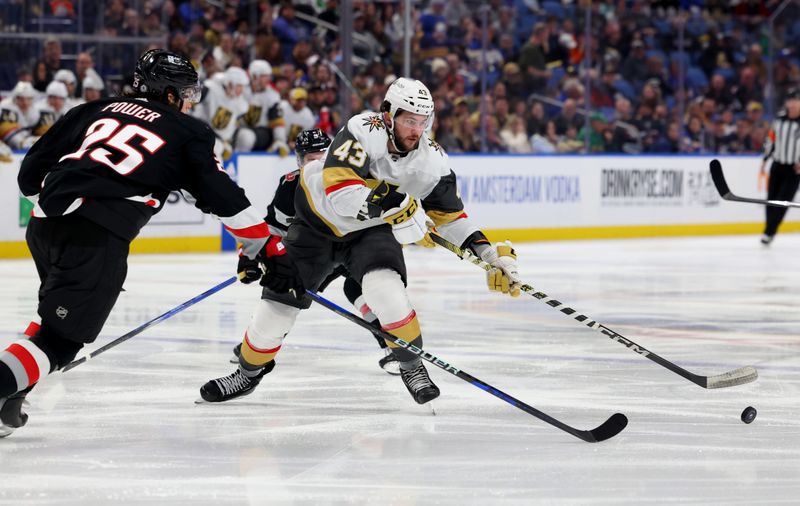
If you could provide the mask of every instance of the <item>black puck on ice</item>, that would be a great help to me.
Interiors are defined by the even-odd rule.
[[[751,406],[746,407],[741,414],[741,419],[745,424],[749,424],[755,420],[757,413],[756,409]]]

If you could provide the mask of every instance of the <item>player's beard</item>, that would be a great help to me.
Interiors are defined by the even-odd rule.
[[[407,152],[416,149],[418,146],[421,136],[417,136],[415,140],[409,146],[405,139],[407,139],[411,136],[408,136],[404,139],[401,138],[395,135],[395,138],[397,143],[397,147],[402,151]]]

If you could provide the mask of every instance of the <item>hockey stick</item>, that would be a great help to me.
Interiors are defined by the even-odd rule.
[[[710,170],[713,182],[722,199],[730,201],[750,203],[788,208],[796,207],[800,207],[800,202],[788,201],[783,201],[760,199],[741,197],[733,194],[730,190],[724,177],[721,164],[716,158],[710,162]]]
[[[758,376],[756,369],[751,366],[747,366],[714,376],[701,376],[688,371],[635,343],[609,328],[555,299],[527,284],[522,284],[521,290],[556,310],[587,326],[600,332],[612,340],[620,343],[635,352],[648,358],[675,373],[704,388],[711,389],[729,387],[744,384],[754,381]],[[430,236],[434,242],[456,254],[462,259],[470,262],[486,270],[492,269],[488,263],[478,258],[469,251],[465,251],[445,239],[439,235],[432,232]]]
[[[118,345],[139,334],[150,327],[159,323],[169,318],[200,301],[228,286],[232,284],[240,278],[233,276],[206,291],[153,319],[145,323],[133,330],[117,338],[87,355],[73,361],[62,368],[60,372],[64,373]]]
[[[374,328],[370,324],[330,301],[311,291],[305,293],[314,301],[365,329],[370,331],[391,342],[417,355],[422,359],[459,378],[505,401],[513,406],[546,422],[586,442],[598,442],[606,440],[616,435],[626,427],[628,420],[624,414],[616,413],[595,429],[589,430],[580,430],[570,426],[505,393],[457,368],[444,360],[382,330]]]

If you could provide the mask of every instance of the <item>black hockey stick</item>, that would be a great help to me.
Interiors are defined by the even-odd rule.
[[[556,310],[571,317],[572,319],[600,332],[612,340],[619,342],[631,350],[653,361],[679,375],[704,388],[711,389],[729,387],[744,384],[754,381],[758,376],[756,369],[751,366],[747,366],[714,376],[701,376],[688,371],[652,352],[637,344],[618,333],[570,307],[540,291],[527,284],[522,284],[521,290]],[[463,250],[437,234],[431,233],[431,237],[434,242],[456,254],[462,259],[470,262],[486,270],[491,270],[491,266],[468,251]]]
[[[724,177],[721,164],[716,158],[710,162],[710,171],[714,184],[722,199],[730,201],[749,203],[779,207],[789,208],[796,207],[800,207],[800,202],[788,201],[783,201],[760,199],[741,197],[733,194],[730,190]]]
[[[616,413],[595,429],[589,430],[580,430],[570,426],[480,380],[457,368],[444,360],[382,330],[374,328],[367,322],[334,303],[311,291],[305,293],[314,301],[367,330],[417,355],[422,359],[463,380],[505,401],[513,406],[546,422],[586,442],[598,442],[606,440],[616,435],[626,427],[628,420],[624,414]]]
[[[66,372],[80,365],[131,338],[139,334],[150,327],[167,319],[224,288],[232,284],[240,278],[233,276],[206,291],[153,319],[145,323],[133,330],[117,338],[87,355],[73,361],[62,368],[61,373]]]

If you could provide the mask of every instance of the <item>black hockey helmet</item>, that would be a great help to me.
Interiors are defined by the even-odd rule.
[[[186,58],[178,54],[162,49],[151,49],[142,54],[136,64],[132,86],[137,95],[164,101],[166,97],[166,92],[171,90],[182,100],[194,103],[199,102],[201,95],[201,88],[198,81],[198,75],[192,63]]]
[[[295,142],[295,149],[298,161],[298,165],[302,165],[304,156],[309,153],[317,152],[325,150],[331,144],[331,140],[325,132],[318,128],[301,131],[297,136]]]

